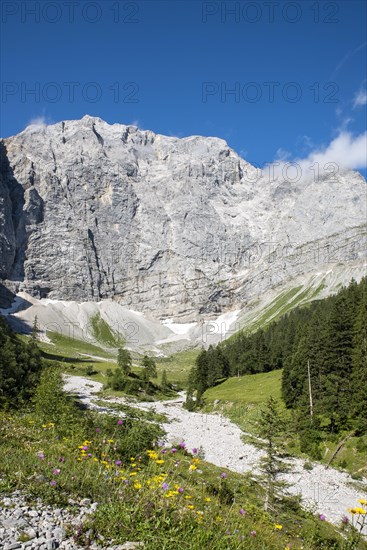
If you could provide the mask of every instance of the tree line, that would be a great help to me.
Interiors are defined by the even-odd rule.
[[[354,280],[336,294],[322,300],[315,301],[305,307],[298,307],[263,329],[250,334],[244,330],[221,344],[201,351],[189,376],[189,401],[195,391],[199,402],[205,390],[232,376],[258,373],[283,368],[282,383],[282,396],[288,408],[301,411],[309,418],[313,412],[313,423],[322,422],[324,427],[333,433],[348,428],[363,432],[367,431],[367,276],[358,283]],[[310,392],[312,399],[312,412],[310,408]]]
[[[4,318],[0,316],[0,408],[19,405],[28,400],[33,393],[38,383],[40,375],[45,363],[42,359],[40,350],[37,345],[37,322],[35,321],[31,337],[27,343],[22,342],[12,331],[6,322]]]

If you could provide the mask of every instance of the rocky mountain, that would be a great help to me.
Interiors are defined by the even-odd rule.
[[[317,178],[303,175],[296,181],[260,172],[240,157],[222,139],[196,136],[180,139],[120,124],[109,125],[101,119],[86,116],[80,120],[62,122],[48,126],[30,126],[21,133],[1,141],[0,200],[0,274],[2,306],[10,306],[6,291],[25,292],[37,299],[95,302],[111,299],[128,309],[158,320],[170,318],[183,323],[207,319],[235,310],[243,311],[247,304],[274,290],[293,287],[298,279],[332,272],[334,286],[354,275],[357,279],[366,271],[366,180],[357,172],[330,173]]]

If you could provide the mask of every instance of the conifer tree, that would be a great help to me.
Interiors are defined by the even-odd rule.
[[[142,363],[141,363],[144,370],[143,371],[143,378],[148,382],[151,378],[155,378],[157,377],[157,373],[156,364],[153,358],[150,357],[146,355],[143,356]]]
[[[161,387],[162,391],[167,391],[169,384],[168,386],[168,382],[166,370],[163,370],[161,380]]]
[[[125,376],[127,376],[130,374],[132,365],[132,359],[130,354],[129,351],[123,348],[119,348],[118,352],[118,356],[117,360],[118,366],[122,371]]]
[[[264,407],[262,408],[259,423],[261,437],[265,440],[265,455],[261,460],[261,468],[265,484],[265,492],[264,509],[267,511],[274,506],[276,499],[280,497],[281,493],[285,486],[285,483],[279,480],[279,475],[287,470],[285,463],[280,457],[281,445],[279,437],[284,430],[285,426],[277,404],[276,400],[271,396]]]

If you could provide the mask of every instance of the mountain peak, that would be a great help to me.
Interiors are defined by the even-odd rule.
[[[218,138],[195,136],[180,138],[164,136],[131,125],[109,124],[97,117],[87,115],[80,120],[67,120],[48,126],[35,127],[4,141],[4,169],[0,183],[0,277],[10,285],[37,297],[82,301],[113,298],[128,308],[147,312],[157,317],[193,320],[199,316],[218,315],[232,309],[241,309],[247,302],[276,285],[281,285],[304,272],[330,270],[334,263],[350,261],[346,251],[354,243],[350,255],[357,264],[362,261],[364,241],[361,225],[366,221],[365,181],[351,173],[334,175],[315,182],[290,183],[283,180],[269,181]]]

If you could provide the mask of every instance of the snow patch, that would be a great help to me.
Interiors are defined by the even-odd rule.
[[[189,331],[195,327],[196,327],[197,323],[196,322],[190,323],[174,323],[172,319],[167,319],[163,321],[162,322],[163,325],[168,327],[171,331],[178,335],[187,335]]]

